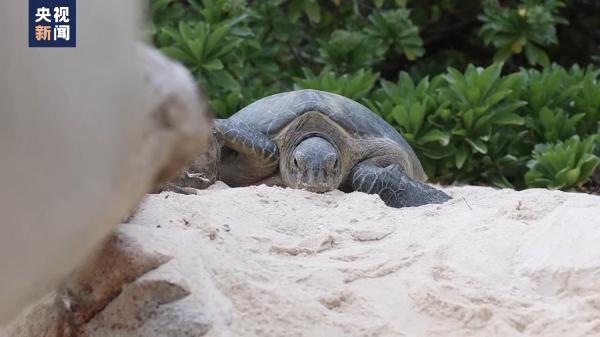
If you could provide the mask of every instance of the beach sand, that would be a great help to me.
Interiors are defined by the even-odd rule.
[[[122,303],[136,301],[148,302],[126,290],[142,280],[166,279],[186,290],[178,299],[157,306],[134,326],[142,337],[153,331],[159,336],[177,335],[184,330],[207,336],[586,336],[600,336],[600,196],[535,189],[520,192],[469,186],[444,188],[454,198],[444,204],[398,209],[388,207],[376,196],[356,192],[348,194],[336,191],[325,194],[266,186],[231,188],[219,183],[194,195],[184,195],[168,192],[148,196],[128,223],[120,226],[119,232],[147,251],[169,257],[169,261],[124,287],[122,293],[84,326],[83,331],[89,336],[134,336],[121,328],[126,320]]]

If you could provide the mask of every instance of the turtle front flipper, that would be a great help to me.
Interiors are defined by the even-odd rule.
[[[215,131],[220,143],[223,147],[221,154],[221,159],[219,164],[218,175],[220,180],[231,186],[245,186],[252,185],[269,177],[276,173],[279,165],[279,151],[276,143],[260,132],[251,127],[247,124],[233,119],[220,119],[215,121]]]
[[[279,159],[279,151],[276,143],[260,132],[252,128],[245,123],[236,120],[226,119],[219,119],[215,121],[217,133],[223,141],[225,146],[250,158],[269,164],[276,164]]]
[[[358,164],[353,168],[350,174],[351,184],[352,189],[370,194],[378,194],[386,205],[397,208],[404,207],[411,207],[429,204],[437,204],[442,203],[450,199],[447,194],[428,185],[420,181],[415,180],[408,176],[400,166],[395,164],[384,167],[379,166],[372,162],[367,161]]]

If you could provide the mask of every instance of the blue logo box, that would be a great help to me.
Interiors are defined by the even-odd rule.
[[[29,0],[29,47],[76,47],[76,0]]]

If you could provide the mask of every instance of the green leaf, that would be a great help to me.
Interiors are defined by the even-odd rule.
[[[410,116],[409,114],[409,116],[411,128],[415,134],[419,132],[423,123],[425,115],[426,106],[423,104],[416,103],[411,106]]]
[[[463,113],[463,119],[465,128],[469,130],[473,127],[474,121],[475,120],[474,115],[474,111],[473,109],[469,109]]]
[[[547,67],[551,64],[548,55],[544,51],[533,44],[529,42],[525,47],[525,53],[528,61],[531,65],[540,64],[545,67]]]
[[[596,168],[600,166],[600,158],[594,155],[587,154],[581,162],[580,175],[586,179],[592,176]]]
[[[160,31],[173,40],[179,45],[184,45],[186,40],[182,37],[180,33],[174,29],[169,27],[163,27]]]
[[[465,139],[474,150],[478,152],[483,154],[487,154],[488,150],[487,146],[480,140],[472,140],[468,138]]]
[[[195,35],[190,26],[184,22],[179,22],[179,26],[178,24],[180,34],[184,41],[188,41],[194,39],[194,38],[198,38],[203,41],[204,37],[205,36],[193,36]],[[204,25],[199,23],[198,27],[203,27]]]
[[[164,48],[160,48],[160,51],[165,54],[165,55],[184,63],[188,64],[192,64],[196,62],[195,61],[192,57],[182,50],[176,47],[162,47]]]
[[[202,65],[202,67],[208,70],[220,70],[224,68],[223,63],[218,59],[212,59],[211,61],[206,63]]]
[[[236,91],[240,90],[240,86],[238,83],[229,72],[222,70],[212,72],[208,72],[207,75],[209,77],[209,81],[225,89],[232,91]]]
[[[311,21],[315,23],[319,23],[321,18],[320,9],[319,3],[315,0],[307,0],[304,5],[304,8],[305,12]]]
[[[424,144],[431,142],[439,142],[442,146],[446,146],[449,144],[450,140],[450,136],[449,134],[437,129],[432,129],[434,130],[429,130],[426,134],[419,138],[419,143]]]
[[[490,125],[488,125],[490,121],[494,116],[493,114],[489,113],[481,117],[477,120],[475,124],[474,129],[479,130],[489,126]]]
[[[478,87],[472,87],[468,89],[466,93],[466,96],[470,103],[474,106],[478,104],[481,96],[481,93]]]
[[[241,41],[236,39],[237,40],[235,40],[228,42],[221,47],[216,54],[212,55],[215,57],[220,57],[227,54],[233,50],[234,49],[238,47]]]
[[[469,152],[464,145],[459,147],[458,148],[455,157],[455,164],[458,169],[461,169],[468,158]]]
[[[195,39],[193,40],[188,40],[187,43],[194,57],[198,62],[202,62],[204,58],[203,52],[204,48],[204,40]]]
[[[397,123],[408,131],[415,131],[410,128],[411,125],[410,122],[410,118],[407,111],[406,110],[403,106],[397,105],[392,111],[392,116],[396,122]]]
[[[514,113],[506,112],[504,113],[500,113],[495,115],[491,118],[491,122],[495,124],[502,125],[523,125],[525,122],[524,118]]]
[[[572,186],[576,184],[580,175],[580,168],[578,167],[576,167],[572,169],[567,171],[566,174],[566,183],[563,185],[568,186]]]
[[[222,42],[221,42],[230,31],[230,26],[228,25],[222,25],[213,31],[209,36],[208,41],[207,39],[205,50],[206,48],[207,53],[211,54],[217,45],[221,43],[222,45]]]

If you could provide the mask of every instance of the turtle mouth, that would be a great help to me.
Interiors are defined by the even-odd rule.
[[[303,172],[292,170],[292,174],[296,179],[294,186],[290,186],[299,189],[304,189],[312,192],[321,193],[331,191],[337,188],[337,183],[333,177],[324,170],[307,170]]]

